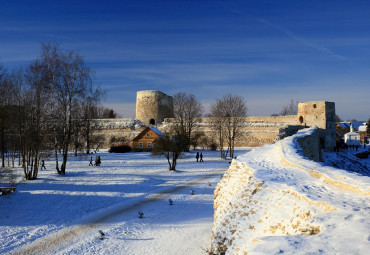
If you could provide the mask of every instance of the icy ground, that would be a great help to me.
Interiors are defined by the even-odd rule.
[[[229,166],[229,161],[219,160],[219,152],[203,152],[205,163],[195,163],[194,153],[188,153],[178,163],[176,172],[169,172],[166,159],[153,158],[147,153],[108,154],[103,152],[98,154],[102,159],[102,165],[98,167],[88,167],[88,156],[78,157],[70,157],[65,177],[55,173],[52,161],[46,161],[47,170],[42,170],[37,180],[20,183],[14,193],[6,196],[0,196],[0,254],[201,254],[205,254],[210,245],[210,236],[213,219],[213,194],[215,186]],[[105,232],[105,238],[100,241],[98,230]],[[144,213],[144,218],[138,218],[139,209]],[[172,206],[168,204],[170,198],[174,201]],[[190,195],[190,189],[194,189],[194,195]]]

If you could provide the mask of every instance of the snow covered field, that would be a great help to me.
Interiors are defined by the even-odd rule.
[[[98,167],[88,167],[88,156],[70,157],[67,167],[66,176],[57,175],[52,161],[46,161],[47,170],[42,170],[37,180],[24,182],[18,185],[15,192],[7,196],[0,196],[0,254],[148,254],[205,254],[210,245],[210,237],[213,219],[213,194],[215,186],[229,166],[229,161],[219,160],[219,152],[203,152],[205,163],[195,163],[195,153],[187,153],[178,163],[176,172],[169,172],[167,161],[163,158],[152,158],[149,153],[110,154],[103,152],[95,155],[101,155],[102,165]],[[98,229],[105,233],[104,241],[99,239]],[[144,213],[144,218],[138,218],[138,209]],[[190,189],[194,189],[194,195],[190,195]],[[173,205],[169,205],[170,198],[174,201]]]
[[[19,183],[15,193],[0,197],[0,254],[196,254],[206,254],[211,246],[211,232],[221,234],[214,240],[212,248],[219,246],[218,241],[229,243],[226,254],[243,254],[244,250],[251,254],[367,254],[370,249],[370,200],[369,159],[358,162],[353,158],[354,152],[326,153],[324,160],[326,164],[342,166],[348,170],[342,170],[304,159],[301,155],[295,139],[308,131],[300,131],[297,135],[285,139],[275,144],[257,148],[245,155],[246,150],[237,152],[238,157],[230,167],[229,161],[219,160],[219,152],[203,152],[205,163],[195,163],[195,152],[188,153],[179,161],[176,172],[170,172],[165,159],[153,158],[147,153],[110,154],[106,152],[98,153],[102,158],[102,167],[88,167],[88,156],[70,157],[66,176],[57,175],[51,160],[46,162],[47,170],[42,170],[37,180]],[[217,183],[218,187],[216,202],[216,219],[213,223],[214,190]],[[99,239],[99,229],[105,233],[104,240]],[[143,218],[138,217],[139,209],[145,214]],[[170,198],[174,201],[173,205],[168,204]],[[192,188],[194,195],[189,194]]]

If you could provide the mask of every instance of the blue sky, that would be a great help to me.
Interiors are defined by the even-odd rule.
[[[187,92],[196,95],[207,108],[226,93],[238,94],[246,99],[250,116],[277,114],[292,99],[296,101],[314,101],[323,100],[336,102],[336,113],[344,119],[367,120],[370,116],[370,1],[273,1],[256,0],[234,1],[201,0],[191,1],[67,1],[32,1],[2,0],[0,6],[0,62],[9,69],[28,63],[40,55],[40,42],[58,42],[63,49],[75,50],[85,57],[87,64],[96,72],[95,83],[108,91],[104,104],[117,110],[124,117],[134,117],[137,90],[159,90],[169,95],[179,92]]]

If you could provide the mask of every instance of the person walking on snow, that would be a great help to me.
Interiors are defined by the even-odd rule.
[[[198,163],[199,157],[199,152],[197,152],[196,156],[196,160]]]
[[[204,162],[203,159],[203,155],[201,151],[200,156],[200,162]]]
[[[44,169],[46,169],[44,160],[42,160],[41,163],[41,170]]]
[[[93,160],[91,155],[90,157],[89,166],[93,166]]]
[[[101,160],[100,156],[97,156],[95,159],[95,166],[100,166],[101,164]]]

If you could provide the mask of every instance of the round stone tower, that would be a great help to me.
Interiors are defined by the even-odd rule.
[[[159,91],[151,90],[137,92],[136,109],[136,119],[141,121],[143,124],[150,125],[157,125],[162,123],[165,118],[174,118],[173,101],[172,97],[165,94]]]

